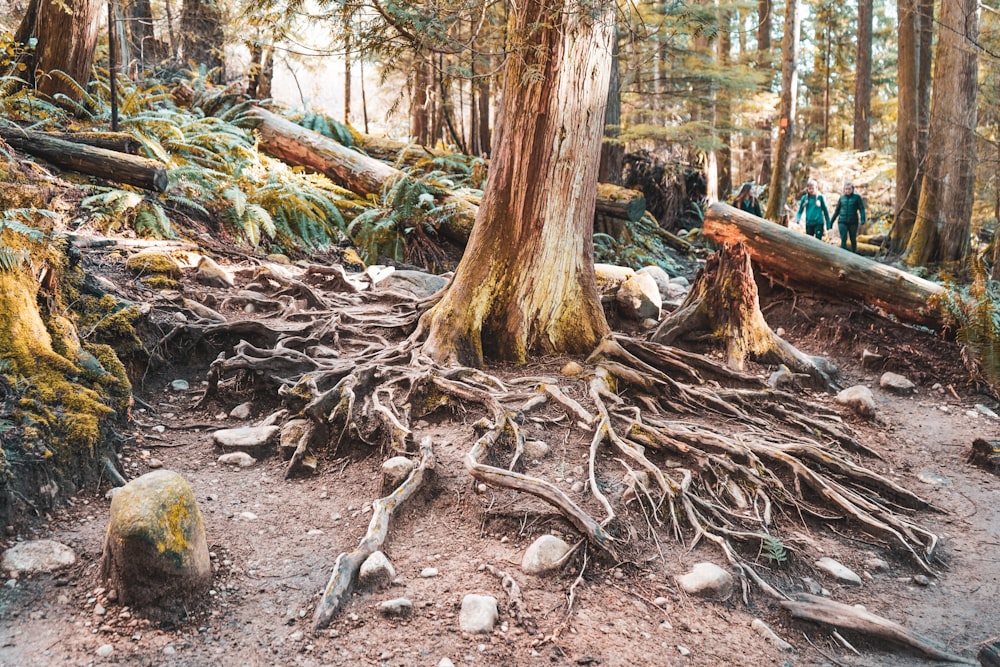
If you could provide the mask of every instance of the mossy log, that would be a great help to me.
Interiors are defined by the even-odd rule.
[[[130,134],[119,132],[86,131],[84,132],[44,132],[45,135],[53,138],[91,146],[117,152],[138,155],[142,144]]]
[[[744,212],[725,204],[717,202],[708,207],[703,228],[704,235],[721,244],[744,242],[752,259],[767,274],[786,284],[804,285],[817,292],[833,298],[857,299],[877,307],[903,321],[938,329],[942,327],[942,312],[934,306],[935,299],[945,293],[943,287],[900,270],[874,261]]]
[[[56,138],[46,133],[18,129],[0,128],[0,136],[12,147],[43,159],[58,167],[105,179],[135,186],[157,192],[164,192],[169,184],[165,166],[156,160]]]

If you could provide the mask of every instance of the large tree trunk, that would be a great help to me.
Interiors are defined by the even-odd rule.
[[[0,136],[12,147],[42,158],[59,167],[163,193],[168,185],[167,169],[160,162],[147,158],[54,138],[45,133],[0,127]]]
[[[427,337],[422,350],[437,361],[479,366],[485,358],[521,362],[534,355],[590,352],[609,331],[598,295],[593,267],[593,223],[598,163],[607,96],[614,21],[612,7],[602,2],[583,13],[569,0],[555,6],[535,0],[517,4],[510,21],[516,57],[507,58],[500,116],[488,180],[471,238],[451,285],[441,300],[420,320]]]
[[[898,10],[899,18],[897,32],[898,51],[897,64],[897,79],[898,85],[897,106],[896,167],[896,178],[894,222],[891,235],[891,247],[894,252],[901,252],[909,241],[915,220],[920,193],[920,181],[918,177],[918,166],[922,153],[918,151],[918,69],[919,61],[917,0],[898,0]]]
[[[978,3],[974,0],[956,0],[943,3],[932,93],[931,114],[925,170],[916,222],[907,247],[906,260],[909,265],[923,265],[936,259],[945,262],[960,262],[965,259],[970,247],[970,226],[975,184],[978,63],[976,51],[978,36]]]
[[[219,3],[214,0],[183,0],[181,22],[181,61],[186,64],[192,64],[196,67],[203,67],[209,80],[216,83],[222,82],[224,78],[224,54],[223,13]]]
[[[804,285],[820,293],[837,297],[858,299],[878,307],[902,320],[934,328],[941,328],[941,313],[931,304],[945,292],[939,285],[857,255],[790,229],[766,221],[727,205],[718,203],[709,207],[703,230],[706,236],[720,243],[745,242],[753,260],[759,264],[762,270],[782,283]]]
[[[779,132],[771,176],[765,218],[774,221],[780,221],[783,214],[787,192],[792,153],[791,149],[794,138],[794,120],[796,112],[797,92],[797,67],[796,63],[800,31],[799,0],[787,0],[784,35],[782,42],[782,85],[779,118]]]
[[[61,93],[78,100],[80,96],[76,89],[64,79],[63,75],[67,76],[85,89],[88,83],[98,36],[98,31],[103,3],[98,0],[32,0],[15,35],[15,41],[23,44],[37,38],[28,72],[28,80],[40,94],[51,96]]]
[[[873,0],[859,0],[858,7],[858,16],[855,94],[854,105],[854,128],[853,149],[859,151],[870,151],[870,114],[872,87],[872,54]]]
[[[604,138],[601,149],[599,171],[599,181],[622,186],[625,146],[617,139],[621,131],[621,85],[619,47],[619,29],[616,22],[613,40],[613,47],[610,71],[608,99],[605,116]]]

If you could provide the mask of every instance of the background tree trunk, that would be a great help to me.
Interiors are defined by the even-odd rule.
[[[621,85],[619,47],[619,29],[616,22],[613,40],[613,49],[611,63],[607,106],[605,115],[604,140],[601,147],[599,174],[599,181],[617,185],[622,185],[625,145],[615,140],[620,135],[621,117]]]
[[[535,0],[517,4],[511,18],[512,50],[518,55],[507,60],[497,134],[487,184],[469,243],[446,295],[422,318],[421,329],[427,333],[423,352],[439,361],[479,366],[485,357],[523,363],[530,355],[562,353],[581,354],[592,350],[609,329],[599,300],[593,268],[592,226],[600,145],[603,132],[613,34],[613,8],[604,2],[582,13],[568,0],[554,6]]]
[[[870,113],[872,89],[872,54],[873,0],[858,0],[858,27],[857,31],[858,41],[856,55],[856,79],[855,84],[853,149],[859,151],[870,151]]]
[[[216,0],[184,0],[182,8],[181,25],[181,59],[183,63],[203,67],[210,80],[215,83],[221,83],[224,77],[224,69],[223,47],[224,43],[223,25],[224,19],[222,9]]]
[[[925,171],[916,221],[907,249],[906,261],[911,265],[923,265],[935,259],[945,262],[960,262],[966,258],[970,245],[970,227],[975,184],[978,62],[976,48],[978,37],[978,4],[976,0],[956,0],[943,3],[932,92],[931,113]]]
[[[920,58],[918,35],[919,17],[916,4],[921,0],[898,0],[897,115],[896,156],[896,174],[894,222],[891,235],[891,249],[895,252],[900,252],[907,246],[914,226],[921,185],[918,175],[918,166],[922,153],[918,151],[918,77]]]
[[[42,94],[50,96],[61,93],[77,100],[81,97],[73,87],[61,77],[52,75],[55,70],[60,71],[75,81],[84,89],[88,83],[98,36],[99,24],[104,3],[99,0],[32,0],[14,37],[17,42],[26,43],[33,38],[37,39],[33,59],[29,60],[28,81]]]
[[[796,66],[800,29],[799,0],[787,0],[784,33],[782,43],[782,84],[779,117],[779,130],[765,216],[769,220],[780,221],[784,212],[792,154],[791,150],[794,137],[794,119],[796,111],[797,93],[797,71]]]

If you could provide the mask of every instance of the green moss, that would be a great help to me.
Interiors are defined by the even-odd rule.
[[[145,275],[152,274],[164,274],[178,278],[181,274],[181,268],[178,262],[168,254],[157,251],[146,250],[131,256],[126,260],[126,267],[136,273]]]
[[[146,286],[152,289],[163,290],[176,290],[180,287],[178,281],[164,274],[153,274],[143,278],[142,283]]]

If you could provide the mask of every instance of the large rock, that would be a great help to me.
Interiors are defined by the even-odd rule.
[[[401,270],[397,269],[378,283],[380,288],[389,288],[409,292],[417,298],[425,298],[431,296],[446,286],[448,282],[448,277],[412,270]]]
[[[880,387],[885,390],[896,394],[903,395],[912,394],[916,392],[916,385],[906,377],[892,372],[885,372],[880,378]]]
[[[526,574],[539,575],[558,570],[564,563],[564,558],[571,548],[565,541],[551,534],[547,534],[538,538],[527,548],[522,559],[521,568]]]
[[[734,579],[730,572],[710,562],[702,562],[694,565],[689,573],[676,576],[675,580],[680,588],[691,595],[717,600],[726,600],[731,596],[734,586]]]
[[[616,292],[625,280],[635,274],[634,270],[628,267],[624,267],[608,264],[597,263],[595,266],[595,276],[598,287],[600,293],[605,294]]]
[[[226,451],[242,451],[252,454],[263,454],[275,444],[278,440],[280,430],[279,426],[257,426],[222,429],[213,433],[212,438],[214,443]]]
[[[231,288],[235,286],[234,278],[213,260],[206,256],[202,256],[198,262],[195,274],[195,280],[200,283],[208,286],[222,288]]]
[[[168,608],[205,594],[211,585],[211,567],[202,517],[190,485],[179,474],[165,470],[156,470],[133,480],[117,491],[112,500],[110,522],[106,534],[102,564],[102,576],[117,593],[122,604],[143,608],[156,607]]]
[[[654,279],[647,273],[640,273],[629,277],[621,284],[615,297],[618,312],[623,317],[639,321],[659,318],[662,302],[659,290]]]
[[[16,579],[21,573],[31,574],[51,572],[74,563],[76,559],[74,551],[70,548],[58,542],[51,540],[35,540],[15,544],[4,553],[0,567]]]
[[[869,388],[863,385],[857,385],[845,389],[839,392],[836,398],[837,402],[848,407],[857,414],[867,419],[871,419],[875,417],[876,413],[876,406],[873,394]]]

